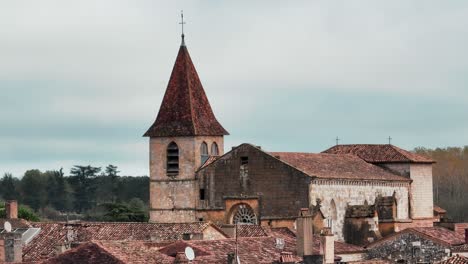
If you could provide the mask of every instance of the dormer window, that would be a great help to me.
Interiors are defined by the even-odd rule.
[[[204,164],[208,158],[209,157],[208,150],[208,146],[206,142],[203,142],[200,147],[201,163],[202,164]]]
[[[167,150],[167,175],[170,176],[174,176],[178,175],[179,171],[179,150],[177,144],[174,142],[172,142],[168,145]]]
[[[216,156],[220,155],[219,154],[218,146],[216,142],[213,142],[211,146],[211,155]]]

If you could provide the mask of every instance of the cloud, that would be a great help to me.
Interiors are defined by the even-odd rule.
[[[125,0],[81,1],[48,0],[38,1],[17,0],[3,3],[0,12],[0,92],[1,96],[0,115],[1,168],[17,172],[38,166],[54,168],[83,162],[104,164],[108,162],[121,164],[129,174],[148,171],[146,139],[140,137],[154,120],[171,72],[180,41],[179,11],[184,8],[186,21],[186,42],[217,117],[232,134],[226,138],[226,149],[246,141],[260,145],[266,149],[281,150],[320,151],[332,144],[336,135],[348,143],[383,143],[390,134],[402,147],[460,145],[468,140],[468,125],[464,121],[468,97],[468,55],[465,48],[468,44],[468,4],[464,1],[358,1],[297,1],[293,3],[280,1],[238,1],[234,2]]]

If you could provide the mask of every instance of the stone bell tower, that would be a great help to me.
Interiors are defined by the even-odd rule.
[[[200,194],[195,177],[196,170],[211,156],[223,155],[223,136],[228,134],[215,117],[205,93],[184,41],[184,36],[182,33],[182,41],[157,118],[144,136],[149,137],[150,159],[150,222],[180,223],[196,221],[195,208]]]

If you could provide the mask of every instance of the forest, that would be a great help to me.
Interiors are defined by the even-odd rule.
[[[66,177],[62,169],[42,172],[36,169],[26,171],[20,179],[6,172],[0,181],[0,195],[3,200],[17,200],[24,209],[28,209],[44,220],[69,220],[80,219],[94,221],[147,221],[148,217],[147,203],[149,199],[149,179],[146,175],[141,177],[125,176],[120,176],[117,166],[109,165],[103,170],[99,167],[76,165]]]
[[[148,217],[149,183],[149,178],[145,176],[138,177],[132,176],[120,176],[117,166],[109,165],[103,169],[99,167],[77,165],[73,167],[66,176],[62,169],[42,172],[35,169],[26,171],[20,179],[6,172],[0,180],[0,199],[6,200],[17,199],[22,206],[21,213],[30,219],[55,220],[69,220],[78,219],[94,221],[147,221]],[[433,167],[434,205],[435,204],[447,210],[448,217],[459,222],[463,221],[468,222],[468,145],[462,148],[456,147],[429,149],[425,148],[416,148],[414,152],[430,157],[436,161]],[[0,218],[3,209],[0,205]]]

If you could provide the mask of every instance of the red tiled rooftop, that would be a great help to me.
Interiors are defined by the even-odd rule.
[[[455,255],[457,256],[453,256],[445,260],[438,262],[435,263],[439,264],[468,264],[468,258],[463,256]]]
[[[25,261],[32,261],[49,258],[55,255],[56,251],[56,246],[66,243],[68,241],[73,241],[73,243],[81,243],[93,240],[120,241],[142,240],[147,241],[172,241],[181,240],[184,233],[196,234],[200,234],[209,226],[219,229],[211,223],[201,222],[177,224],[155,223],[117,223],[81,222],[76,224],[56,223],[33,223],[33,227],[41,228],[39,234],[29,243],[25,247],[23,253],[23,257]],[[220,231],[223,236],[224,234]]]
[[[393,241],[394,240],[399,239],[399,235],[400,236],[407,233],[412,233],[419,236],[432,241],[436,243],[442,244],[446,246],[455,246],[464,244],[464,237],[455,232],[445,228],[436,226],[434,227],[423,227],[407,228],[400,232],[391,235],[381,239],[368,245],[368,248],[373,248],[384,243]]]
[[[355,144],[351,145],[337,145],[330,148],[322,152],[324,153],[335,154],[351,154],[355,155],[368,162],[373,163],[435,163],[432,159],[413,153],[389,144]]]
[[[313,177],[332,179],[348,179],[371,180],[394,181],[410,181],[410,179],[393,174],[375,165],[370,164],[359,158],[353,155],[347,154],[340,154],[340,155],[321,153],[317,154],[313,153],[285,152],[270,152],[271,155],[307,174]]]
[[[217,136],[228,135],[228,133],[217,120],[213,112],[198,75],[185,45],[181,45],[175,63],[159,112],[155,121],[145,134],[144,136],[153,137],[184,136]]]

